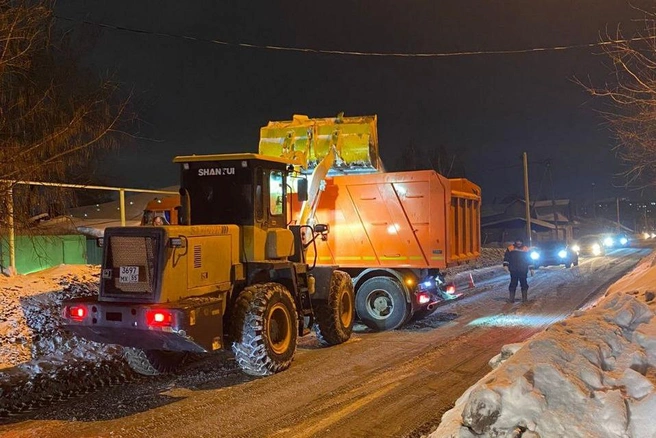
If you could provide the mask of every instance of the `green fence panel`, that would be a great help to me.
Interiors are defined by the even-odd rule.
[[[100,265],[102,262],[103,251],[102,247],[98,246],[96,238],[88,238],[86,241],[86,259],[88,264],[95,264]]]
[[[86,237],[81,235],[43,236],[30,236],[18,235],[15,240],[16,270],[18,274],[26,274],[38,271],[62,264],[87,264],[87,254]],[[9,266],[8,238],[4,237],[0,246],[0,263],[4,268]]]

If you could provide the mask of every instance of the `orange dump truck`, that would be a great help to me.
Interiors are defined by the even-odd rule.
[[[448,179],[430,170],[391,173],[383,171],[378,154],[377,116],[317,118],[295,115],[291,121],[272,122],[261,128],[259,150],[261,155],[285,157],[298,163],[298,181],[309,182],[309,198],[302,202],[292,195],[287,221],[302,225],[308,222],[328,224],[331,230],[307,249],[307,258],[309,265],[335,265],[349,273],[353,279],[356,293],[356,309],[361,321],[374,330],[385,330],[397,328],[411,317],[429,314],[438,302],[452,298],[440,270],[475,259],[480,255],[480,188],[466,179]],[[179,197],[171,197],[166,206],[150,204],[145,213],[152,215],[168,211],[172,222],[179,204]]]
[[[311,265],[314,259],[318,265],[337,265],[352,276],[356,292],[356,309],[361,320],[372,329],[379,330],[395,329],[414,315],[429,313],[439,301],[450,298],[439,270],[477,258],[480,254],[480,188],[466,179],[448,179],[430,170],[390,173],[386,172],[327,177],[315,214],[316,222],[330,224],[330,232],[308,252],[308,261]],[[297,202],[294,206],[296,214],[301,204]]]

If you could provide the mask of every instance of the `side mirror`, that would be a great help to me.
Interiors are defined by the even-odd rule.
[[[297,180],[297,185],[298,197],[299,201],[307,201],[308,199],[308,180],[303,178]]]
[[[327,236],[329,232],[329,225],[325,224],[316,224],[314,228],[314,232],[320,235],[322,241],[327,241]]]

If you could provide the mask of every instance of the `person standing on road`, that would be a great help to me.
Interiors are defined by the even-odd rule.
[[[528,284],[527,279],[528,271],[533,276],[534,272],[529,253],[529,248],[525,246],[522,239],[516,239],[515,242],[506,249],[504,256],[503,266],[506,271],[510,273],[511,280],[509,286],[509,302],[513,304],[517,286],[520,282],[522,297],[522,302],[526,302],[527,298]]]

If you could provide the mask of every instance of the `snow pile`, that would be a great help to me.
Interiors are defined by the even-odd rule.
[[[21,364],[26,367],[36,367],[35,363],[30,361],[42,362],[44,358],[50,361],[62,360],[64,356],[76,358],[89,358],[96,359],[98,353],[102,354],[107,352],[97,350],[99,346],[68,334],[62,330],[61,301],[77,297],[97,296],[99,271],[98,266],[62,266],[35,274],[0,279],[0,362],[0,370]]]
[[[470,270],[502,265],[505,248],[481,248],[481,253],[478,258],[462,265],[451,267],[446,269],[447,276],[453,276]]]
[[[26,276],[1,277],[0,283],[0,417],[8,411],[16,410],[44,395],[75,390],[72,386],[88,385],[100,374],[116,377],[125,376],[125,370],[111,363],[120,360],[120,352],[116,346],[97,344],[66,332],[61,327],[62,321],[61,302],[71,298],[98,295],[99,266],[62,266]]]
[[[605,297],[587,312],[578,312],[572,317],[558,323],[530,340],[521,348],[510,346],[490,363],[494,366],[505,357],[513,355],[461,396],[454,408],[443,416],[441,425],[430,437],[596,437],[656,437],[656,421],[652,418],[656,412],[656,325],[656,258],[651,256],[633,271],[610,288]]]

